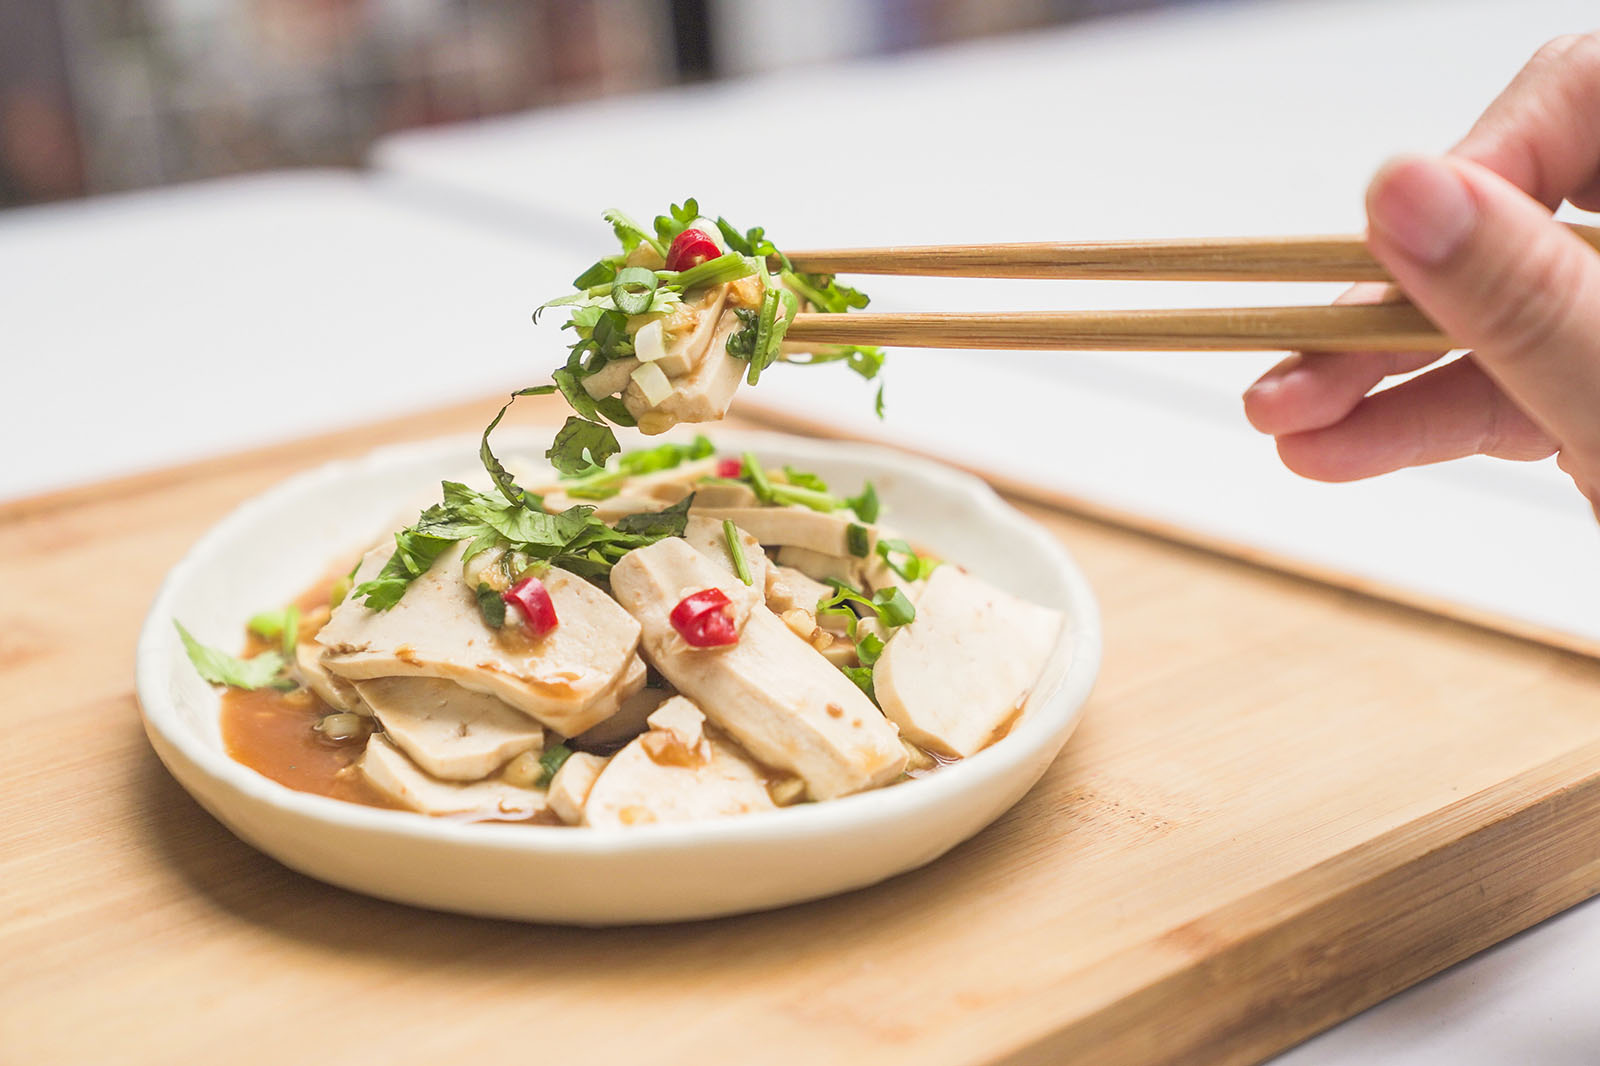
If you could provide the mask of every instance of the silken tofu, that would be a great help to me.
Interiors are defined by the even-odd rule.
[[[430,569],[412,582],[399,602],[384,612],[371,610],[351,596],[344,601],[315,639],[330,650],[321,661],[329,671],[352,680],[397,676],[439,677],[497,697],[565,736],[580,733],[612,715],[629,692],[625,683],[633,667],[639,635],[639,624],[612,599],[580,577],[552,568],[543,579],[560,624],[544,637],[522,640],[519,633],[499,634],[484,621],[474,594],[462,578],[462,558],[468,545],[461,541],[442,553]],[[369,552],[356,573],[357,584],[377,574],[394,549],[390,544]],[[643,671],[638,670],[635,689],[644,682]]]
[[[901,775],[907,759],[896,729],[850,680],[821,656],[760,601],[760,595],[680,539],[668,539],[629,553],[614,567],[610,580],[617,599],[641,624],[644,653],[673,686],[693,700],[710,719],[764,764],[794,773],[804,781],[812,798],[827,799],[886,784]],[[672,628],[668,615],[685,595],[711,587],[719,588],[735,603],[749,606],[738,644],[719,648],[692,648]]]
[[[967,757],[991,742],[1010,721],[1038,679],[1060,635],[1063,619],[1061,612],[1023,601],[948,564],[935,570],[917,601],[915,621],[894,631],[876,665],[873,684],[884,713],[899,725],[902,735],[924,749],[950,756]]]

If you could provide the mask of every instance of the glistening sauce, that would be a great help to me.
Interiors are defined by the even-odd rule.
[[[393,809],[398,808],[369,785],[364,777],[352,768],[365,748],[365,736],[337,742],[314,730],[315,725],[334,710],[307,688],[284,692],[268,688],[251,691],[229,688],[222,694],[220,726],[225,750],[231,758],[290,788],[352,802]],[[320,582],[294,601],[304,615],[329,602],[331,579]],[[264,641],[252,634],[247,637],[246,658],[277,647],[277,642]]]

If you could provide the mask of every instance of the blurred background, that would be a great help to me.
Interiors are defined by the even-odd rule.
[[[1162,4],[1157,0],[645,0],[0,0],[0,208],[283,166],[357,164],[375,138],[396,130],[469,119],[592,97],[1019,31]]]

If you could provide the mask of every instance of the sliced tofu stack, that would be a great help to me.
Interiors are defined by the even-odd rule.
[[[1037,680],[1058,639],[1064,619],[1060,612],[1020,600],[948,564],[935,570],[917,601],[915,621],[895,630],[874,669],[874,687],[885,714],[899,725],[902,735],[924,749],[950,756],[967,757],[990,743],[1007,726]]]
[[[531,818],[547,809],[547,799],[543,790],[517,787],[501,780],[491,779],[468,783],[441,781],[424,772],[382,734],[375,734],[368,741],[364,754],[355,766],[373,787],[389,799],[409,809],[431,815],[459,816],[472,819],[518,820]]]
[[[295,646],[294,677],[335,710],[371,716],[371,712],[351,682],[328,671],[322,661],[327,649],[311,640],[303,640]]]
[[[675,379],[669,379],[670,392],[654,404],[650,401],[637,381],[630,381],[623,395],[624,404],[637,420],[639,430],[648,435],[659,434],[680,423],[718,421],[725,416],[749,364],[728,354],[726,348],[727,339],[742,327],[738,317],[725,309],[720,314],[705,347],[692,355],[692,365],[688,371]]]
[[[753,590],[681,539],[672,538],[629,553],[612,569],[611,584],[617,599],[641,623],[644,652],[666,679],[763,764],[790,771],[805,781],[812,798],[826,799],[886,784],[901,774],[907,758],[895,728],[859,689],[781,621]],[[684,642],[669,623],[670,612],[687,594],[713,587],[727,594],[743,624],[737,644],[719,648],[692,648]]]
[[[421,677],[391,677],[354,682],[356,689],[382,725],[386,736],[426,772],[445,781],[476,781],[492,775],[517,754],[542,747],[544,729],[538,722],[493,696],[465,689],[450,680]]]
[[[730,743],[705,731],[705,716],[692,702],[680,696],[667,701],[650,717],[651,728],[612,757],[589,787],[582,808],[582,824],[599,828],[618,828],[646,824],[679,823],[775,809],[760,768]]]
[[[465,542],[447,549],[427,572],[413,581],[398,604],[383,612],[373,611],[351,597],[342,603],[315,639],[329,650],[322,661],[328,670],[351,681],[397,676],[442,678],[497,697],[566,737],[580,733],[615,714],[622,700],[644,684],[644,670],[636,655],[640,625],[617,603],[583,579],[554,568],[543,578],[560,624],[543,638],[519,643],[520,633],[496,633],[483,619],[474,594],[461,576]],[[365,557],[356,575],[357,584],[376,574],[393,552],[393,544],[375,549]]]

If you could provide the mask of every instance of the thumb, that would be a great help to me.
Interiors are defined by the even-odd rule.
[[[1543,206],[1494,173],[1473,162],[1450,158],[1405,158],[1389,163],[1374,179],[1368,193],[1369,246],[1410,299],[1461,345],[1473,347],[1478,365],[1561,447],[1576,479],[1587,492],[1600,482],[1600,255],[1549,215]]]

